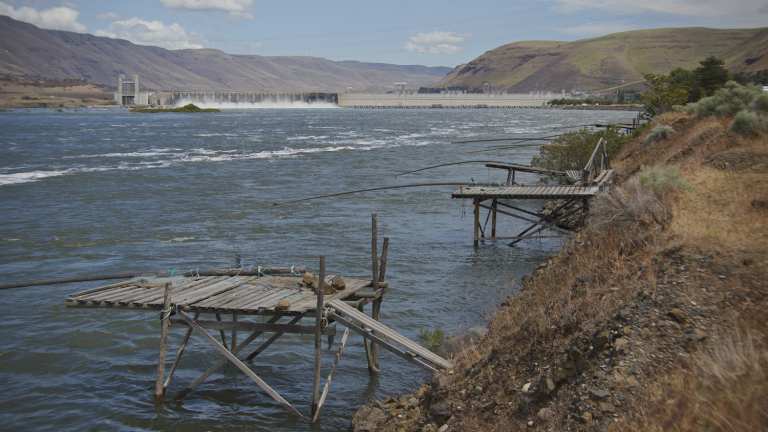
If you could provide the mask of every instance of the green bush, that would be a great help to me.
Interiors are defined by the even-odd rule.
[[[744,110],[737,113],[730,126],[730,130],[733,132],[746,137],[756,136],[762,131],[768,129],[767,121],[756,113]]]
[[[562,135],[551,143],[541,146],[538,154],[532,158],[532,165],[543,168],[562,171],[569,170],[582,170],[587,163],[595,146],[600,138],[604,138],[607,143],[606,147],[609,159],[613,157],[630,138],[619,133],[617,129],[609,128],[595,132],[585,129],[575,132],[570,132]]]
[[[646,145],[669,138],[670,135],[675,132],[671,126],[667,125],[658,125],[652,129],[650,133],[645,137],[644,142]]]
[[[674,166],[658,165],[660,166],[643,167],[638,175],[640,186],[651,191],[658,196],[663,196],[671,192],[688,189],[689,185],[683,178],[678,167]]]
[[[711,96],[702,99],[697,102],[687,106],[688,111],[695,114],[699,117],[716,116],[725,116],[734,115],[740,111],[750,108],[754,101],[762,95],[761,89],[755,86],[744,86],[734,81],[729,81],[724,87],[718,90]]]
[[[754,99],[752,106],[753,110],[760,113],[764,114],[768,114],[768,94],[764,93]]]
[[[445,334],[443,330],[438,328],[434,330],[421,329],[419,335],[421,340],[424,347],[434,352],[438,350],[445,342]]]

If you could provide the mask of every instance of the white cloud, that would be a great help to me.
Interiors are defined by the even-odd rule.
[[[223,11],[235,16],[246,18],[253,18],[249,11],[254,0],[161,0],[162,4],[168,7],[176,9],[183,9],[201,11]]]
[[[104,30],[100,30],[95,33],[98,36],[125,39],[137,44],[158,46],[170,49],[194,49],[203,48],[202,41],[200,37],[192,33],[187,32],[179,23],[166,24],[160,21],[149,21],[134,17],[128,19],[115,21],[111,23],[108,29]]]
[[[467,36],[458,34],[452,32],[435,31],[424,33],[418,33],[410,37],[404,46],[406,50],[419,53],[438,54],[453,54],[462,51],[462,43],[467,40]]]
[[[64,30],[78,32],[86,32],[86,27],[78,21],[79,11],[70,7],[64,6],[53,7],[40,10],[25,6],[17,8],[5,2],[0,2],[0,15],[6,15],[14,19],[30,23],[42,28],[60,30]]]
[[[119,16],[118,14],[114,12],[102,12],[104,13],[99,13],[97,16],[98,19],[103,20],[107,20],[111,21],[116,20],[120,17]]]
[[[641,28],[635,25],[610,22],[606,23],[588,23],[564,28],[560,30],[562,33],[580,36],[595,36],[627,31]]]
[[[757,13],[764,13],[765,0],[645,0],[641,1],[631,0],[556,0],[556,6],[559,11],[566,12],[573,12],[583,10],[594,9],[623,14],[646,13],[660,13],[687,16],[714,17],[721,16],[748,18]]]

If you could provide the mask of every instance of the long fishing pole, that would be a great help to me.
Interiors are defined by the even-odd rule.
[[[335,197],[354,194],[369,192],[404,188],[427,187],[454,186],[477,185],[477,183],[459,182],[437,182],[433,183],[419,183],[399,185],[388,186],[371,188],[346,191],[328,194],[318,195],[301,198],[279,202],[274,202],[272,206],[281,206],[301,202],[319,199]]]
[[[563,136],[564,134],[539,137],[509,137],[487,138],[452,141],[452,143],[457,144],[480,142],[511,141],[523,142],[528,141],[547,140]],[[626,123],[617,123],[611,124],[594,123],[590,124],[568,126],[552,127],[548,129],[553,130],[589,127],[604,128],[619,127],[617,128],[631,129],[633,125]]]
[[[504,161],[492,160],[468,160],[470,161],[465,161],[451,162],[434,165],[421,168],[415,170],[397,173],[396,177],[415,173],[427,170],[432,169],[449,166],[460,165],[464,164],[485,163],[493,163],[508,164]]]
[[[553,139],[562,135],[552,135],[554,136],[534,137],[510,137],[488,138],[476,139],[464,140],[452,141],[453,144],[459,144],[481,142],[511,141],[521,142],[543,140]]]
[[[128,272],[118,273],[85,275],[69,277],[57,278],[0,284],[0,290],[49,285],[55,285],[84,282],[114,280],[119,279],[130,279],[138,277],[169,277],[174,275],[170,272],[164,271],[149,271],[147,272]],[[197,276],[256,276],[266,274],[292,274],[292,272],[303,272],[304,268],[263,267],[255,269],[217,269],[191,270],[178,274],[178,276],[192,277]]]
[[[494,150],[499,150],[519,148],[525,148],[540,147],[544,144],[526,144],[522,145],[499,146],[480,150],[476,150],[465,152],[465,154],[475,154],[496,151]]]

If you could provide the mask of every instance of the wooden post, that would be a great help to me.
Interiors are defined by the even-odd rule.
[[[319,265],[319,279],[317,284],[316,293],[317,300],[316,307],[315,342],[315,355],[314,374],[312,404],[311,415],[314,416],[318,409],[321,394],[320,393],[321,352],[322,344],[322,329],[324,293],[325,267],[325,257],[321,255]]]
[[[480,203],[478,198],[474,198],[474,239],[473,243],[475,248],[479,247],[480,229]]]
[[[231,334],[230,351],[235,351],[237,346],[237,332],[236,327],[233,327]],[[235,312],[234,311],[232,315],[233,323],[237,323],[237,313]]]
[[[372,218],[371,245],[372,274],[372,279],[371,286],[374,291],[378,288],[379,268],[379,260],[377,248],[378,248],[378,233],[377,214],[373,213],[371,217]]]
[[[380,262],[378,280],[380,282],[385,282],[387,265],[389,242],[389,238],[385,237],[383,241]],[[370,365],[372,366],[371,371],[377,374],[380,372],[379,356],[379,346],[375,343],[371,343],[370,355],[371,359]],[[379,296],[373,300],[371,314],[372,318],[378,321],[380,320],[380,313],[384,295],[383,289]]]
[[[173,363],[163,384],[164,393],[166,391],[180,362],[193,331],[193,328],[189,327],[182,340],[177,350],[175,358]],[[194,319],[197,320],[199,316],[199,312],[195,312]]]
[[[225,334],[224,330],[219,330],[221,341],[223,346],[226,347],[227,347],[226,337]],[[221,316],[219,312],[215,313],[215,318],[216,316],[217,321],[221,321]]]
[[[167,344],[167,340],[170,324],[171,302],[171,283],[169,282],[164,285],[164,298],[163,309],[161,313],[161,326],[160,347],[159,358],[157,368],[157,376],[155,386],[155,398],[156,402],[161,402],[164,395],[164,375],[166,358]]]
[[[497,213],[498,201],[494,198],[492,205],[492,226],[491,237],[494,241],[496,238],[497,215]]]

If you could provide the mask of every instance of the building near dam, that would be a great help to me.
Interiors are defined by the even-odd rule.
[[[153,92],[144,92],[140,91],[139,76],[134,74],[131,80],[122,74],[118,76],[117,90],[114,95],[114,99],[117,104],[123,106],[149,105]]]
[[[343,93],[338,95],[338,105],[342,107],[357,108],[505,108],[528,107],[543,107],[551,100],[561,96],[557,94],[550,93],[513,94],[501,93],[465,93],[459,92],[427,93],[400,92],[396,93],[379,94],[371,93]]]

